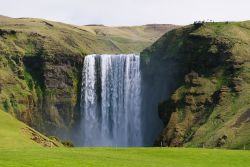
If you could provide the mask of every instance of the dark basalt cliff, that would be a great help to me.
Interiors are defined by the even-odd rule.
[[[38,117],[42,122],[45,121],[42,126],[38,126],[36,121],[30,124],[37,127],[36,128],[51,134],[55,129],[65,129],[71,126],[75,121],[79,110],[79,105],[81,77],[83,58],[81,55],[77,56],[73,55],[56,55],[51,59],[46,57],[42,58],[38,56],[30,57],[24,57],[23,61],[25,68],[31,77],[27,79],[29,84],[39,87],[41,90],[41,92],[35,91],[40,97],[38,97],[36,106],[36,110],[38,114]],[[41,78],[36,78],[39,76]]]
[[[158,109],[159,115],[163,122],[165,127],[161,134],[155,142],[155,146],[175,146],[210,147],[243,148],[249,148],[250,144],[250,130],[249,99],[249,86],[250,34],[250,26],[249,22],[242,22],[240,23],[201,23],[174,30],[166,34],[150,47],[143,51],[142,55],[143,59],[143,68],[149,79],[149,87],[152,86],[152,95],[158,94],[157,89],[169,89],[165,94],[165,100],[159,101]],[[154,86],[155,78],[162,79],[157,88]]]

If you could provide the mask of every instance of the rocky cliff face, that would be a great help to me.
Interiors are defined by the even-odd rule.
[[[0,16],[0,109],[11,114],[36,129],[49,134],[59,134],[63,131],[64,134],[72,128],[79,118],[79,102],[81,85],[81,76],[83,60],[85,55],[93,53],[116,53],[139,52],[144,48],[148,46],[164,33],[176,26],[154,25],[155,29],[148,29],[148,26],[144,26],[120,28],[105,27],[102,31],[106,33],[105,35],[97,33],[89,27],[81,27],[55,22],[45,20],[24,18],[17,19]],[[131,39],[126,36],[136,37],[136,39]]]
[[[32,57],[24,57],[23,61],[25,69],[27,69],[27,73],[29,73],[31,77],[28,81],[37,88],[35,88],[36,96],[38,96],[36,103],[37,108],[35,109],[38,113],[38,118],[43,122],[43,126],[37,126],[37,121],[32,122],[32,126],[36,127],[37,129],[51,133],[57,129],[66,129],[72,126],[76,119],[78,113],[79,107],[79,96],[80,90],[81,76],[83,57],[74,55],[56,55],[51,59],[46,57],[42,58],[38,56]]]
[[[45,60],[44,74],[44,78],[45,92],[46,96],[44,102],[45,110],[50,114],[50,119],[58,125],[58,124],[65,127],[69,127],[74,121],[74,115],[75,117],[79,108],[79,103],[81,84],[81,78],[83,58],[80,56],[76,56],[66,55],[62,56],[58,55],[55,59],[51,60]]]
[[[159,102],[158,109],[159,115],[163,122],[165,127],[161,134],[155,142],[155,145],[174,146],[216,147],[237,148],[249,147],[250,141],[250,137],[248,128],[250,128],[248,111],[249,107],[248,87],[249,73],[248,75],[249,66],[250,52],[249,48],[250,44],[249,22],[241,23],[209,23],[192,25],[169,32],[149,48],[142,53],[145,62],[144,66],[148,69],[152,69],[156,66],[161,66],[160,71],[161,77],[174,82],[174,87],[167,84],[164,85],[169,88],[169,94],[165,94],[166,100]],[[152,64],[156,59],[161,61],[157,64]],[[178,75],[169,75],[178,72]],[[175,61],[175,67],[172,66]],[[169,68],[167,71],[163,71]]]
[[[31,35],[13,31],[12,33],[7,31],[1,35],[2,40],[1,61],[1,74],[0,87],[1,93],[0,97],[1,101],[1,109],[10,113],[29,125],[39,130],[47,133],[51,133],[58,129],[68,129],[74,123],[79,104],[79,95],[80,89],[83,54],[71,54],[63,53],[53,54],[52,58],[48,56],[46,52],[44,52],[44,45],[39,36],[35,38]],[[33,51],[30,53],[24,54],[21,49],[26,50],[29,44]],[[13,50],[14,45],[18,45],[20,50]],[[25,45],[20,45],[19,42],[25,42]],[[25,40],[20,39],[20,36],[24,36]],[[12,43],[13,45],[7,46],[8,42]],[[32,42],[28,40],[32,38]]]

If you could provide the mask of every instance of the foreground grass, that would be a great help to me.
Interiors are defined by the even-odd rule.
[[[0,109],[0,148],[15,148],[22,147],[20,148],[29,147],[39,147],[39,144],[30,139],[30,136],[22,131],[22,129],[26,128],[28,126],[23,123],[17,120],[13,117],[7,113],[3,112]]]
[[[73,148],[75,149],[59,148],[48,149],[40,148],[33,148],[27,149],[0,149],[0,166],[25,167],[34,166],[38,167],[51,166],[83,166],[90,167],[94,166],[97,167],[101,166],[110,167],[114,166],[135,167],[149,166],[156,167],[210,167],[248,167],[250,164],[250,151],[241,151],[219,150],[198,149],[176,148],[101,148]]]
[[[17,149],[18,148],[24,150],[24,148],[36,148],[36,147],[41,149],[46,143],[47,143],[49,147],[51,143],[53,145],[54,142],[57,146],[62,146],[62,144],[57,141],[53,141],[50,139],[31,128],[16,119],[9,114],[4,112],[3,113],[0,109],[0,151],[1,153],[3,149],[8,149],[13,148]],[[36,137],[37,141],[33,140],[31,139]]]

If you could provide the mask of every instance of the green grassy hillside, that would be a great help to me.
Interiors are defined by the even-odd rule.
[[[93,53],[138,53],[158,39],[164,33],[177,27],[173,25],[152,25],[129,27],[117,27],[95,26],[76,26],[62,23],[39,19],[27,18],[12,18],[1,16],[0,19],[0,23],[1,35],[5,34],[9,31],[13,36],[18,33],[17,40],[20,42],[16,43],[13,38],[8,39],[9,43],[1,43],[5,49],[10,51],[13,49],[5,47],[15,47],[17,51],[21,51],[25,54],[35,48],[27,40],[31,41],[38,37],[43,43],[44,49],[48,55],[52,55],[56,53],[92,54]]]
[[[0,15],[0,109],[11,114],[36,129],[44,132],[53,133],[67,130],[72,127],[79,117],[79,105],[81,82],[81,74],[84,55],[98,53],[117,53],[140,52],[142,49],[151,44],[164,33],[176,27],[169,25],[153,25],[133,27],[101,27],[101,32],[97,26],[78,26],[38,19],[26,18],[11,18]]]
[[[127,27],[111,27],[94,25],[86,26],[82,26],[81,28],[97,36],[97,37],[111,41],[117,48],[124,48],[125,52],[128,53],[140,52],[141,51],[152,44],[154,42],[166,32],[178,27],[178,26],[163,24],[152,24],[150,25],[139,26]]]
[[[2,153],[3,151],[1,150],[15,148],[15,149],[19,148],[23,148],[24,149],[28,147],[28,148],[45,147],[52,147],[61,146],[61,144],[56,141],[53,141],[42,135],[38,132],[29,127],[23,123],[17,120],[7,113],[0,111],[0,149]]]
[[[173,67],[171,71],[165,72],[166,80],[174,72],[179,73],[168,80],[175,84],[175,87],[171,89],[169,97],[164,101],[159,104],[159,114],[165,124],[165,128],[157,140],[156,145],[162,144],[168,146],[215,147],[236,148],[241,149],[245,148],[250,150],[250,95],[250,72],[250,21],[240,22],[203,23],[199,23],[174,30],[166,34],[154,44],[143,52],[144,64],[149,72],[158,72],[153,68],[159,66],[163,68]]]

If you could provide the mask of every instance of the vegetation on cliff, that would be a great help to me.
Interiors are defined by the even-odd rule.
[[[157,65],[163,68],[173,67],[169,73],[178,72],[179,76],[174,76],[176,86],[171,89],[170,94],[165,100],[159,104],[159,114],[165,125],[164,130],[156,141],[155,145],[176,146],[205,147],[219,147],[243,149],[250,149],[250,107],[249,103],[250,99],[250,85],[249,81],[250,77],[249,71],[250,67],[250,21],[244,22],[229,22],[211,23],[195,24],[174,30],[166,34],[150,47],[144,50],[142,54],[145,68],[149,73],[154,70],[153,66]],[[172,65],[174,61],[175,66]],[[168,75],[165,76],[167,80]]]
[[[48,133],[58,133],[54,130],[67,129],[73,125],[79,115],[79,99],[83,58],[86,54],[99,53],[117,53],[140,52],[142,49],[151,44],[164,33],[176,26],[168,25],[152,25],[133,27],[116,27],[112,27],[82,26],[83,27],[39,19],[25,18],[20,18],[16,19],[3,16],[0,16],[0,109],[11,114],[36,129]],[[130,39],[133,36],[137,38]]]

